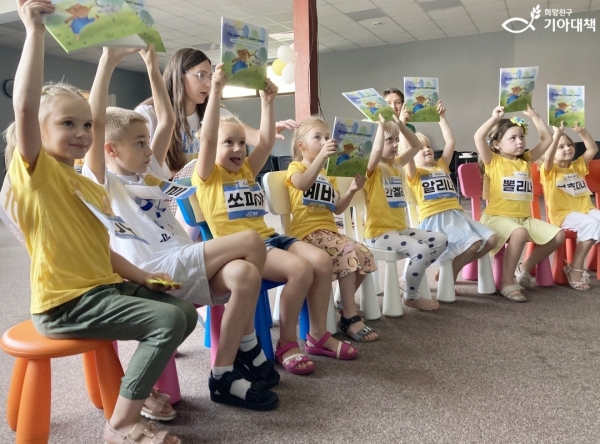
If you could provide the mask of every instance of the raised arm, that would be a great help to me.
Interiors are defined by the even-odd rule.
[[[249,156],[248,161],[252,172],[255,177],[259,173],[267,160],[272,150],[275,143],[275,127],[274,104],[274,100],[277,95],[278,87],[267,78],[264,91],[260,91],[261,101],[261,118],[259,142]]]
[[[553,136],[553,140],[550,147],[546,152],[544,156],[544,161],[543,163],[545,172],[549,172],[551,170],[554,164],[554,160],[555,154],[564,130],[564,122],[561,121],[560,127],[552,127],[554,132]]]
[[[151,138],[151,148],[160,166],[164,164],[171,141],[172,136],[176,121],[175,115],[165,83],[161,75],[158,63],[158,57],[152,43],[147,50],[141,50],[140,53],[146,64],[151,88],[154,107],[157,117],[157,125]]]
[[[492,117],[485,122],[476,132],[474,136],[475,145],[480,157],[484,164],[489,164],[492,159],[493,153],[487,141],[487,135],[494,126],[504,115],[504,107],[498,106],[492,111]]]
[[[85,159],[85,163],[94,175],[98,183],[104,184],[106,170],[104,153],[106,118],[106,111],[110,80],[115,69],[120,60],[131,53],[139,51],[136,49],[122,49],[110,48],[104,47],[102,55],[98,63],[98,67],[90,93],[89,102],[92,110],[93,122],[92,130],[93,134],[93,141],[90,149],[86,154]]]
[[[38,116],[43,79],[44,51],[44,40],[45,28],[43,22],[44,16],[55,11],[55,6],[51,4],[49,0],[18,0],[18,12],[26,30],[26,37],[18,67],[16,72],[13,99],[13,107],[15,116],[16,138],[17,146],[23,158],[29,165],[29,172],[32,173],[35,169],[36,162],[41,148],[41,136],[40,125]]]
[[[579,134],[583,141],[586,148],[586,150],[583,155],[586,166],[592,160],[594,159],[599,149],[594,139],[588,131],[584,127],[580,127],[578,122],[575,123],[574,131]]]
[[[367,169],[367,176],[370,177],[376,169],[381,159],[383,151],[385,138],[384,126],[385,122],[385,119],[380,113],[379,118],[379,122],[375,138],[373,144],[373,148],[369,157]]]
[[[446,165],[450,165],[453,155],[455,149],[456,141],[454,134],[446,118],[445,114],[446,110],[440,100],[438,103],[437,110],[440,116],[440,123],[439,123],[445,143],[445,144],[441,158]]]
[[[209,96],[200,133],[200,150],[196,166],[196,170],[200,178],[205,182],[212,173],[215,167],[218,137],[218,133],[220,121],[220,112],[221,94],[225,85],[225,76],[222,70],[223,63],[219,63],[216,68],[212,78],[211,94]]]
[[[293,174],[290,178],[290,180],[295,187],[302,191],[306,191],[311,188],[320,172],[323,167],[325,161],[335,153],[337,148],[337,141],[334,139],[328,139],[323,145],[319,153],[313,161],[303,173],[299,173]]]
[[[402,148],[402,152],[398,156],[400,165],[404,165],[408,164],[422,147],[422,144],[414,132],[408,128],[404,123],[404,121],[394,116],[394,118],[400,130],[400,139]]]
[[[544,122],[536,110],[527,105],[527,110],[523,112],[527,116],[531,118],[535,126],[539,133],[540,137],[540,141],[534,148],[530,150],[532,161],[534,161],[538,159],[547,151],[551,144],[553,139],[551,131],[548,127]]]

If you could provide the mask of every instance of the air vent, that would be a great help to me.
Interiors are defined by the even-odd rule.
[[[459,6],[463,6],[460,0],[435,0],[429,1],[419,2],[420,6],[426,11],[430,11],[446,9]]]
[[[346,16],[355,21],[359,21],[377,18],[386,17],[388,16],[379,8],[373,8],[375,9],[370,9],[356,12],[346,13]]]
[[[281,42],[287,42],[292,41],[294,40],[294,36],[292,31],[289,32],[277,33],[268,34],[271,39],[277,40]]]

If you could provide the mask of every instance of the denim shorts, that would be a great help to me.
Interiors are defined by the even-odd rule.
[[[287,251],[293,243],[299,241],[299,239],[276,233],[268,238],[264,239],[265,246],[267,251],[273,248],[283,249]]]

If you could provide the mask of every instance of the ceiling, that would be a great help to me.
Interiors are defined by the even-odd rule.
[[[340,51],[358,48],[501,31],[503,22],[512,17],[528,18],[533,7],[539,4],[544,17],[545,9],[570,9],[574,13],[600,10],[600,0],[317,0],[319,52]],[[161,68],[176,50],[183,47],[197,47],[205,51],[214,62],[220,58],[220,50],[216,46],[220,41],[220,16],[237,19],[268,28],[270,36],[269,43],[270,58],[275,58],[277,49],[281,44],[289,44],[293,27],[292,0],[146,0],[153,7],[151,11],[167,49],[167,54],[160,56]],[[25,34],[21,22],[13,22],[0,24],[0,45],[22,48]],[[93,48],[67,55],[51,37],[47,35],[47,53],[88,62],[97,62],[101,49]],[[144,71],[145,67],[141,57],[131,57],[121,62],[120,67],[131,70]]]

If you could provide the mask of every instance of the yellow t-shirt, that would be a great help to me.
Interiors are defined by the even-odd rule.
[[[259,233],[264,240],[275,233],[274,229],[267,226],[264,220],[265,210],[265,197],[260,185],[256,183],[247,159],[237,173],[230,173],[217,163],[209,178],[205,182],[200,178],[195,169],[192,175],[192,184],[197,186],[197,195],[202,212],[213,236],[220,237],[250,229]]]
[[[304,192],[294,187],[290,179],[293,174],[299,173],[303,173],[307,168],[302,162],[292,162],[288,168],[286,183],[289,191],[292,217],[291,224],[291,235],[300,239],[317,230],[322,229],[337,232],[334,216],[337,182],[335,178],[325,176],[325,169],[322,169],[317,179],[310,189]]]
[[[52,158],[41,148],[34,171],[31,176],[27,170],[28,166],[17,149],[9,167],[9,175],[17,207],[16,214],[31,260],[30,282],[32,291],[30,310],[32,314],[38,314],[65,303],[100,285],[118,283],[124,280],[113,271],[110,258],[109,235],[104,226],[73,191],[80,190],[85,200],[99,208],[104,208],[108,200],[103,188],[77,173],[73,168]]]
[[[364,187],[367,199],[367,210],[364,234],[365,238],[375,238],[386,232],[393,230],[402,230],[407,228],[405,213],[406,203],[403,187],[403,178],[402,171],[392,166],[390,166],[394,173],[392,177],[386,178],[382,177],[382,167],[378,166],[370,177],[368,177]]]
[[[453,209],[463,210],[458,200],[458,195],[450,178],[450,174],[448,166],[440,159],[435,162],[434,166],[430,168],[422,167],[417,168],[417,172],[412,178],[408,178],[407,183],[416,200],[419,211],[419,222],[428,217],[441,212]]]
[[[590,196],[591,193],[586,184],[583,178],[588,174],[589,169],[582,156],[570,164],[569,168],[562,168],[554,164],[551,170],[546,171],[542,163],[540,170],[540,178],[544,190],[544,194],[548,208],[549,218],[550,222],[555,225],[560,226],[568,214],[572,212],[578,212],[586,214],[591,210],[595,208],[592,203]]]
[[[531,217],[531,211],[530,204],[533,199],[533,188],[530,169],[531,157],[530,153],[526,152],[523,159],[511,160],[493,152],[491,162],[485,168],[483,196],[488,199],[488,204],[483,214],[513,217]]]

